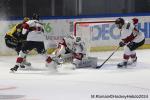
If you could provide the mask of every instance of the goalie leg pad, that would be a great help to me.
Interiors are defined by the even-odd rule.
[[[95,57],[86,57],[88,58],[83,58],[76,66],[76,68],[84,68],[91,67],[95,68],[97,65],[97,60],[99,60]]]
[[[82,59],[84,55],[81,53],[74,53],[73,56],[75,59],[82,60]]]
[[[69,54],[65,54],[61,55],[61,57],[64,61],[65,62],[72,62],[73,61],[73,57],[72,53],[67,53]]]
[[[79,65],[79,64],[82,60],[77,59],[73,59],[72,65],[73,63],[75,66]]]

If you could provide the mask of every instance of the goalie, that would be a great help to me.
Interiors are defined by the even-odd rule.
[[[47,61],[47,67],[53,67],[56,71],[57,69],[57,65],[61,64],[65,62],[70,61],[74,66],[74,68],[72,69],[84,67],[88,67],[92,65],[88,65],[92,63],[89,62],[93,60],[89,59],[86,56],[86,50],[84,42],[80,39],[82,38],[78,36],[76,37],[72,36],[68,36],[68,37],[63,38],[61,42],[59,42],[57,49],[51,54],[53,55],[48,56]],[[95,64],[94,63],[95,67],[97,65],[97,61],[96,64],[95,61],[94,60],[96,59],[93,59],[94,62]]]

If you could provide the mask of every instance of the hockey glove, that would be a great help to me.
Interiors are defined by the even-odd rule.
[[[120,48],[121,47],[125,46],[125,43],[121,41],[119,44]]]

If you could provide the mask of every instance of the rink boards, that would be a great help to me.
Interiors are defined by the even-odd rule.
[[[45,36],[45,45],[49,52],[53,51],[53,47],[54,49],[57,45],[58,41],[68,34],[70,34],[74,33],[74,23],[77,22],[84,22],[89,21],[87,22],[103,21],[114,20],[119,17],[117,16],[113,17],[109,17],[83,18],[66,18],[58,19],[60,18],[54,19],[41,19],[42,23],[44,23]],[[91,42],[90,43],[91,51],[98,51],[113,50],[118,44],[120,38],[118,32],[115,28],[114,23],[106,23],[108,22],[97,25],[89,26],[86,28],[85,29],[85,37],[88,33],[89,28],[93,30],[90,30],[91,37],[90,35]],[[5,46],[4,36],[7,31],[13,26],[17,23],[18,23],[22,20],[1,20],[0,39],[0,54],[7,55],[11,55],[15,54],[15,52]],[[149,22],[150,16],[127,16],[123,19],[131,21],[132,18],[136,17],[140,20],[139,21],[138,27],[140,31],[142,31],[145,35],[146,39],[146,43],[145,44],[142,48],[150,48],[150,20]]]

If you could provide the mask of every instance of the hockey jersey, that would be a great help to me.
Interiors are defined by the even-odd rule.
[[[22,34],[28,34],[27,37],[27,41],[44,41],[44,29],[42,24],[37,20],[30,20],[28,21],[24,24]]]
[[[137,29],[133,23],[125,22],[125,23],[122,28],[123,29],[120,29],[121,40],[125,43],[132,42],[140,43],[138,42],[140,42],[145,38],[144,33],[143,33]]]
[[[73,49],[73,50],[75,53],[79,53],[86,54],[86,52],[85,43],[82,41],[78,42],[74,42]]]

